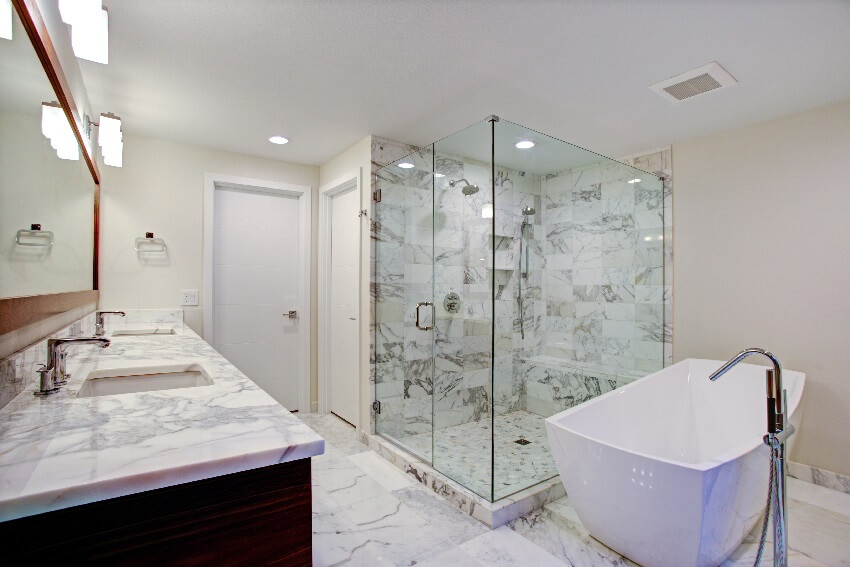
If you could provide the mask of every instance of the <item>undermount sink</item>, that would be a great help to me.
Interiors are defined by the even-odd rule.
[[[177,334],[173,327],[162,327],[156,328],[153,327],[149,328],[127,329],[118,329],[112,332],[112,336],[133,336],[156,335],[173,335]]]
[[[199,387],[212,385],[213,381],[205,367],[198,362],[171,362],[159,364],[148,364],[136,367],[98,368],[90,371],[77,393],[77,397],[94,397],[121,394]]]

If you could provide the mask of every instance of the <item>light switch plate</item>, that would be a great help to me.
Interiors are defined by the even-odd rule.
[[[199,304],[198,295],[198,290],[180,290],[180,301],[181,306],[196,306]]]

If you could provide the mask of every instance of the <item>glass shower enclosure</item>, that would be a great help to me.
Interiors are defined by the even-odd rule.
[[[373,282],[375,399],[380,402],[375,432],[432,465],[438,471],[490,502],[500,499],[557,475],[545,432],[544,418],[628,383],[663,366],[664,316],[664,195],[662,178],[502,119],[490,117],[378,169]]]

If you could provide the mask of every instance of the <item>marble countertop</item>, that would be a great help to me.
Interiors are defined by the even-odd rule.
[[[105,349],[88,345],[68,348],[67,370],[72,376],[59,392],[45,397],[34,396],[30,386],[0,411],[0,522],[87,503],[323,454],[324,440],[273,399],[188,328],[178,326],[176,335],[111,337],[112,345]],[[213,379],[213,385],[167,390],[92,397],[75,397],[82,383],[92,369],[141,366],[153,360],[201,364]]]

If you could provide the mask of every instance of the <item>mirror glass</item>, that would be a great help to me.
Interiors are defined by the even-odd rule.
[[[13,10],[13,39],[0,38],[0,298],[36,295],[93,289],[94,206],[94,182],[78,145],[67,137],[73,135],[61,109],[53,107],[43,109],[43,103],[53,103],[57,98],[35,51],[17,15]],[[45,136],[44,131],[51,135],[52,140]]]

